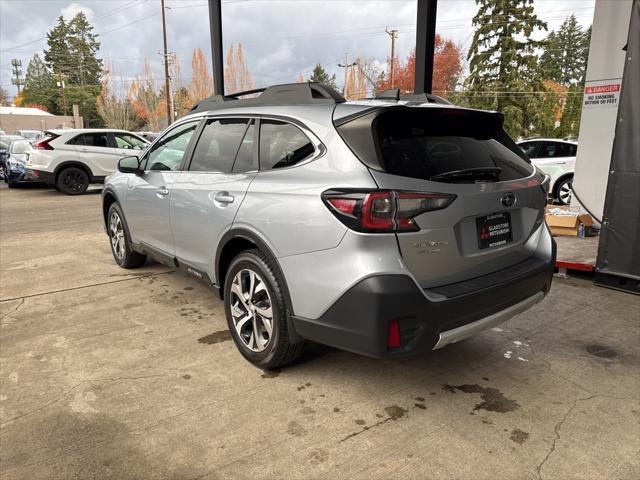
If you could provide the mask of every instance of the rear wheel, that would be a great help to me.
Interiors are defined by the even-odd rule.
[[[227,272],[224,290],[224,306],[229,329],[236,345],[242,355],[250,362],[259,368],[268,369],[275,368],[291,362],[300,355],[304,346],[302,342],[292,344],[289,339],[287,320],[289,314],[284,299],[282,288],[268,259],[258,250],[250,250],[241,253],[233,260]]]
[[[124,268],[136,268],[142,266],[146,260],[146,256],[136,252],[132,248],[129,232],[122,211],[117,203],[113,203],[109,209],[108,218],[108,232],[112,253],[115,260],[118,265]]]
[[[556,188],[556,200],[563,205],[567,205],[570,204],[572,195],[572,185],[573,177],[568,177],[560,181]]]
[[[84,193],[87,189],[89,185],[89,177],[85,171],[76,167],[70,167],[63,169],[58,176],[56,184],[60,191],[70,195],[76,195]]]

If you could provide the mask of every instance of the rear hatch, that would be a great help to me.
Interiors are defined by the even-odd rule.
[[[537,241],[531,238],[542,222],[546,196],[542,186],[543,179],[502,128],[503,116],[497,113],[446,107],[421,107],[393,106],[349,116],[335,122],[337,130],[352,150],[367,166],[380,189],[398,192],[424,192],[450,196],[453,200],[444,207],[419,213],[414,217],[415,231],[404,231],[396,233],[403,261],[424,289],[458,282],[501,270],[524,261],[534,253]]]

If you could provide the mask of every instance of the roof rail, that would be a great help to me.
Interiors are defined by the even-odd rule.
[[[452,103],[445,99],[439,96],[431,94],[420,94],[400,95],[400,89],[396,88],[382,91],[374,99],[385,100],[406,101],[414,103],[434,103],[451,105]]]
[[[226,95],[214,95],[199,102],[190,109],[190,113],[213,110],[223,108],[231,108],[251,106],[270,106],[304,104],[333,104],[345,102],[347,100],[329,85],[313,82],[283,84]],[[241,97],[260,93],[259,96],[242,99]]]

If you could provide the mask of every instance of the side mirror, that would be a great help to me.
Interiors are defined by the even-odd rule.
[[[118,170],[122,173],[133,173],[137,174],[141,173],[139,168],[140,166],[140,160],[135,156],[127,156],[121,158],[118,163]]]

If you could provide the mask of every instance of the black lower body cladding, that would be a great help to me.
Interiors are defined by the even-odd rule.
[[[377,358],[406,355],[432,350],[437,343],[441,333],[469,324],[493,315],[539,294],[546,295],[550,288],[555,261],[555,253],[549,263],[533,257],[509,269],[463,282],[422,292],[410,277],[402,275],[388,275],[372,276],[361,281],[346,292],[318,319],[314,320],[293,316],[295,331],[304,338],[341,349]],[[387,347],[388,327],[391,320],[398,320],[402,347],[391,349]]]

